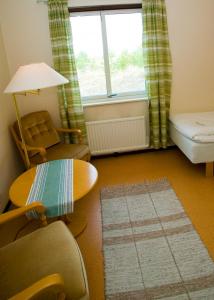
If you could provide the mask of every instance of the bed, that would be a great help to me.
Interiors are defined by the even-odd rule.
[[[214,149],[214,112],[204,112],[202,113],[193,113],[171,114],[170,117],[170,135],[172,140],[189,159],[193,163],[206,163],[206,176],[213,176]]]

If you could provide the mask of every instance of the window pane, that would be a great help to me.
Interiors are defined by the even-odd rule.
[[[77,17],[71,17],[71,22],[73,38],[73,43],[76,62],[80,87],[81,96],[83,97],[87,96],[106,95],[106,84],[105,77],[103,56],[102,39],[101,29],[100,16],[79,16]]]
[[[118,14],[106,15],[106,21],[107,35],[109,56],[111,75],[112,92],[117,94],[127,92],[132,92],[141,91],[145,90],[144,74],[143,65],[142,42],[142,15],[139,11],[139,13],[122,14]]]

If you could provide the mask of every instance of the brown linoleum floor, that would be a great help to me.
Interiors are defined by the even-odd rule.
[[[102,245],[101,220],[100,207],[100,189],[105,186],[123,183],[139,183],[146,179],[155,179],[167,177],[184,207],[196,229],[207,247],[210,254],[214,260],[214,177],[209,178],[205,177],[205,167],[203,164],[193,165],[176,147],[168,150],[155,151],[132,154],[124,154],[119,156],[115,156],[92,159],[91,163],[97,168],[99,176],[97,184],[91,192],[77,203],[75,210],[83,211],[87,214],[88,222],[87,228],[77,239],[79,245],[84,258],[88,276],[89,285],[91,300],[104,300],[104,281],[103,268]],[[0,246],[14,237],[14,233],[25,224],[26,219],[20,217],[20,219],[1,229],[0,232]],[[22,235],[34,226],[31,224],[22,230]]]

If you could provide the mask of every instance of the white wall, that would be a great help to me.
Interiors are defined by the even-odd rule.
[[[213,16],[214,6],[214,0],[166,0],[168,16],[169,33],[173,62],[173,84],[172,91],[171,110],[180,112],[185,111],[199,111],[214,110],[214,103],[213,99],[214,93],[213,77],[214,63],[214,20]],[[19,65],[35,62],[44,61],[52,66],[51,48],[49,37],[47,10],[47,6],[43,3],[37,4],[37,0],[24,0],[20,1],[12,0],[2,0],[0,3],[0,16],[2,20],[2,25],[3,37],[9,65],[9,70],[11,77]],[[56,121],[59,122],[57,105],[56,90],[50,90],[42,91],[41,96],[28,99],[24,99],[20,100],[20,105],[23,113],[39,109],[48,108]],[[74,6],[81,5],[91,5],[100,4],[99,0],[73,0],[69,2]],[[104,0],[101,4],[124,3],[135,3],[135,0]],[[102,106],[99,117],[104,117],[107,109],[109,114],[109,107]],[[136,109],[136,102],[127,106],[127,114],[131,111]],[[92,113],[96,119],[97,114],[97,106],[90,109],[90,117]],[[86,118],[88,115],[86,107]],[[144,109],[143,103],[141,109]]]
[[[214,66],[214,19],[212,13],[214,10],[214,0],[166,0],[168,16],[169,33],[173,62],[173,83],[171,107],[172,111],[189,111],[214,110],[214,103],[213,99],[214,91],[212,77]],[[34,62],[44,61],[51,65],[52,64],[51,49],[49,38],[47,11],[47,6],[41,3],[37,4],[36,0],[24,0],[20,1],[10,0],[3,0],[1,3],[1,10],[2,28],[4,41],[9,64],[9,69],[11,76],[19,65]],[[22,100],[21,107],[23,113],[42,108],[48,108],[57,122],[59,121],[57,107],[56,90],[48,90],[42,92],[41,96],[31,101],[26,99]],[[77,0],[73,0],[69,2],[74,6],[81,5],[91,5],[100,4],[98,0],[85,1]],[[101,4],[115,3],[134,3],[134,0],[105,0]],[[97,106],[94,109],[90,108],[90,115],[94,110],[94,119],[97,115]],[[135,104],[131,104],[127,111],[131,111]],[[102,106],[102,111],[105,115],[105,106]]]
[[[1,33],[1,26],[0,29],[0,89],[0,139],[1,143],[0,150],[0,175],[1,173],[0,182],[0,212],[4,209],[8,201],[8,190],[10,185],[21,169],[21,162],[17,152],[12,141],[9,131],[9,125],[14,121],[15,115],[11,97],[3,94],[3,91],[9,79],[9,75],[7,61]]]
[[[205,111],[214,110],[214,86],[213,82],[214,66],[214,0],[166,0],[168,16],[169,34],[173,63],[173,80],[172,91],[171,110],[174,112],[184,112]]]
[[[166,0],[168,16],[169,33],[173,64],[173,80],[171,106],[171,110],[176,112],[193,111],[201,111],[214,110],[214,103],[213,99],[214,93],[213,77],[214,63],[214,20],[213,16],[214,6],[214,0]],[[20,65],[35,62],[39,62],[44,61],[52,66],[52,58],[48,24],[47,7],[44,3],[37,4],[37,0],[24,0],[20,1],[12,0],[2,0],[0,3],[0,16],[2,23],[3,38],[8,60],[10,77]],[[85,109],[86,120],[116,117],[122,114],[127,116],[145,112],[145,103],[135,102],[127,104],[87,107]],[[22,114],[39,109],[48,109],[57,123],[59,123],[56,89],[48,89],[42,91],[41,96],[26,97],[19,100]],[[100,0],[71,0],[71,5],[76,6],[80,5],[83,6],[100,4]],[[136,3],[136,0],[104,0],[101,4],[124,3]]]
[[[45,62],[50,65],[52,65],[52,58],[48,24],[47,9],[47,5],[42,4],[37,4],[37,0],[24,0],[20,1],[12,0],[4,0],[0,2],[0,16],[2,24],[2,30],[5,48],[8,61],[10,77],[11,78],[20,65],[39,62]],[[19,97],[19,106],[22,114],[41,109],[48,109],[58,124],[59,120],[59,116],[57,106],[57,101],[56,88],[51,89],[42,90],[40,96],[35,96]]]

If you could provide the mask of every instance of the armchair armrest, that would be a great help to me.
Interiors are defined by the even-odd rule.
[[[15,209],[0,215],[0,225],[1,225],[16,218],[26,214],[29,211],[34,210],[39,213],[41,221],[42,221],[43,225],[47,225],[46,217],[44,214],[46,209],[45,208],[42,204],[41,202],[34,202],[26,206]]]
[[[51,288],[51,292],[53,292],[58,295],[57,299],[60,300],[64,300],[65,298],[64,287],[64,283],[63,279],[60,274],[55,274],[49,275],[36,282],[29,287],[25,289],[9,299],[10,300],[29,300],[37,296],[41,293],[47,291]]]
[[[74,128],[73,129],[67,128],[55,128],[58,132],[65,133],[71,134],[69,133],[76,134],[78,137],[79,142],[81,145],[82,141],[82,131],[80,129]]]
[[[40,156],[42,157],[42,161],[45,162],[47,161],[46,155],[47,155],[46,149],[43,147],[29,146],[31,145],[25,144],[27,151],[38,151]],[[20,140],[19,143],[22,149],[24,149],[24,146],[22,142]]]

